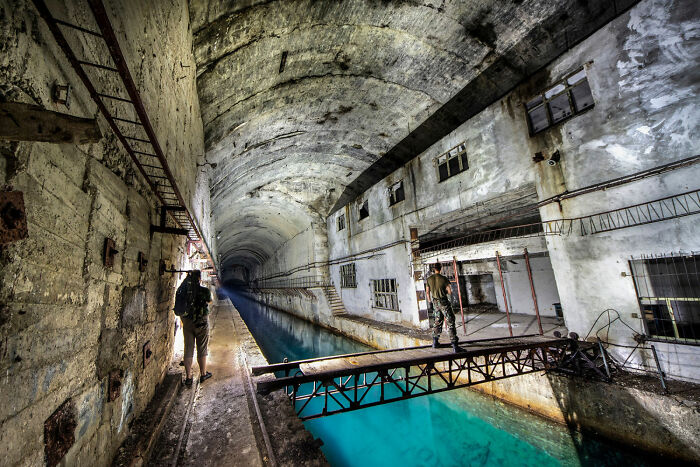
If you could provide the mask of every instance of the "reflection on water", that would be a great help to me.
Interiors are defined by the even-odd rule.
[[[605,443],[585,437],[585,441],[564,427],[470,390],[455,390],[303,422],[309,431],[324,442],[322,450],[333,466],[417,466],[432,465],[447,466],[516,465],[520,466],[645,465],[644,461]],[[270,363],[334,355],[372,350],[368,347],[305,321],[256,303],[241,295],[228,293]]]

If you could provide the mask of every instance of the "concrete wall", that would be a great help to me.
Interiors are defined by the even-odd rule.
[[[0,455],[3,465],[44,465],[44,422],[66,400],[74,401],[75,441],[65,457],[65,465],[107,465],[129,431],[130,422],[146,408],[171,359],[174,315],[170,312],[176,277],[158,274],[159,260],[183,266],[184,241],[178,237],[149,233],[149,224],[157,222],[154,199],[104,121],[99,121],[104,137],[99,143],[84,145],[0,142],[0,176],[3,183],[23,192],[30,237],[1,247],[0,254],[0,372]],[[186,2],[106,2],[106,7],[154,127],[181,190],[205,232],[209,229],[207,190],[196,190],[194,163],[202,152],[203,138],[195,88]],[[96,107],[29,1],[0,0],[0,99],[37,104],[45,108],[84,117],[97,115]],[[55,16],[87,27],[85,6],[77,2],[49,2]],[[75,48],[87,59],[104,63],[108,55],[91,41],[68,33]],[[51,101],[50,92],[54,82],[73,85],[70,110]],[[123,373],[118,399],[108,403],[108,373],[115,370]],[[103,266],[104,238],[114,238],[118,252],[113,268]],[[138,270],[137,256],[142,251],[149,260],[145,273]],[[152,357],[144,369],[142,348],[150,341]],[[110,91],[109,84],[95,77],[97,84]]]
[[[455,130],[327,220],[331,258],[366,251],[397,240],[407,240],[412,226],[422,235],[449,223],[467,222],[481,215],[514,215],[497,200],[508,194],[535,189],[539,200],[700,154],[698,98],[700,88],[699,69],[695,64],[700,51],[698,36],[700,21],[695,3],[689,0],[644,0],[567,52],[523,84]],[[635,347],[634,334],[642,330],[634,287],[627,264],[632,255],[699,250],[696,215],[589,236],[573,235],[546,237],[546,247],[553,271],[541,263],[535,279],[538,292],[545,295],[545,314],[554,313],[555,281],[568,328],[584,336],[606,331],[608,322],[596,321],[603,311],[613,308],[620,316],[605,335],[612,344]],[[544,205],[538,212],[544,221],[582,216],[650,201],[696,189],[700,170],[697,164],[638,181]],[[584,67],[595,103],[593,108],[533,137],[529,136],[524,104],[579,67]],[[700,381],[699,347],[658,343],[663,368],[671,377]],[[470,167],[467,171],[438,184],[434,158],[465,140]],[[369,278],[364,271],[387,270],[395,270],[399,283],[412,282],[412,271],[389,262],[390,254],[371,260],[376,265],[369,269],[358,262],[358,284],[365,284]],[[521,269],[507,268],[509,294],[527,296]],[[402,178],[407,199],[389,208],[387,189]],[[628,365],[650,368],[651,356],[644,348],[633,353]],[[531,159],[538,151],[549,157],[559,150],[561,161],[554,166]],[[357,205],[369,198],[369,218],[357,220]],[[624,361],[631,349],[611,346],[612,355]],[[344,212],[349,229],[337,232],[337,217]],[[361,314],[364,297],[348,306],[349,312]],[[481,258],[492,258],[496,248],[482,248]]]

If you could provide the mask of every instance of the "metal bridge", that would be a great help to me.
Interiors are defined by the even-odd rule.
[[[606,379],[606,374],[601,369],[603,364],[608,375],[605,353],[600,346],[567,338],[531,335],[525,336],[464,341],[460,342],[461,352],[454,353],[451,348],[434,349],[430,346],[369,352],[297,361],[252,368],[252,375],[276,373],[279,377],[257,382],[257,391],[264,394],[284,388],[300,418],[306,420],[441,392],[544,370],[559,370],[572,373],[582,373],[587,367]]]

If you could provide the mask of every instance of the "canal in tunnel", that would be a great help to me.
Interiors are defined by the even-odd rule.
[[[644,458],[601,439],[571,431],[566,427],[474,391],[460,389],[306,421],[303,425],[316,437],[323,441],[322,451],[332,466],[421,466],[426,465],[457,466],[506,465],[539,466],[586,466],[650,465]],[[367,346],[286,313],[274,310],[239,293],[227,291],[267,360],[271,363],[343,354],[373,350]]]

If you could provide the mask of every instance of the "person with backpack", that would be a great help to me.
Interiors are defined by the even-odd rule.
[[[197,349],[197,359],[200,371],[200,383],[212,377],[212,373],[206,370],[209,336],[208,305],[212,300],[210,289],[200,285],[201,275],[201,270],[188,271],[187,276],[177,290],[174,310],[176,315],[180,316],[183,328],[184,344],[184,364],[186,372],[185,384],[190,387],[193,381],[192,374],[192,365],[195,342]]]

